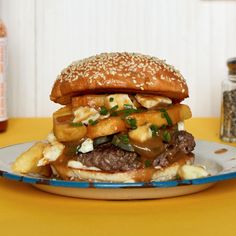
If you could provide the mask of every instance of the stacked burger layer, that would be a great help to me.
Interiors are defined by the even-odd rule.
[[[38,143],[40,150],[36,165],[38,170],[52,176],[56,176],[62,179],[119,182],[126,182],[164,180],[176,179],[182,176],[187,164],[191,165],[194,160],[193,150],[195,145],[193,136],[187,132],[183,130],[183,121],[191,117],[191,112],[189,106],[179,103],[188,96],[188,89],[185,81],[179,72],[163,61],[153,57],[132,53],[105,53],[73,63],[61,72],[53,87],[50,99],[65,106],[53,114],[53,132],[49,134],[47,143]],[[207,175],[200,166],[198,176]],[[23,173],[21,169],[18,168],[15,162],[15,171]]]

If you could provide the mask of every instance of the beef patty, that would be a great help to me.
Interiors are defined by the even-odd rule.
[[[165,144],[165,151],[158,156],[154,159],[153,164],[154,168],[156,166],[165,167],[167,166],[175,160],[176,154],[180,152],[184,154],[192,154],[193,156],[192,151],[194,150],[195,144],[194,137],[189,133],[185,131],[179,131],[175,132],[170,142],[171,143]]]
[[[141,157],[137,153],[133,152],[129,152],[119,148],[110,143],[106,143],[98,146],[92,152],[86,153],[82,153],[78,154],[77,159],[79,161],[84,165],[88,167],[96,167],[102,170],[107,171],[125,171],[137,169],[142,168],[144,165]],[[174,161],[175,155],[179,152],[186,154],[191,154],[194,149],[195,145],[194,137],[189,133],[185,131],[176,131],[172,137],[170,143],[162,143],[165,147],[165,151],[156,157],[152,162],[152,167],[158,166],[165,167]]]
[[[80,162],[89,167],[96,167],[102,170],[107,171],[125,171],[140,168],[142,164],[141,163],[140,159],[137,153],[133,152],[129,152],[121,149],[117,147],[110,143],[106,143],[101,145],[97,147],[91,152],[82,154],[82,153],[79,154],[77,158]]]

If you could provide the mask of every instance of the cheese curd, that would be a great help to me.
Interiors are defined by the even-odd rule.
[[[99,112],[95,109],[87,106],[82,106],[78,108],[74,111],[74,114],[75,118],[73,120],[74,123],[81,122],[84,124],[88,124],[89,120],[93,120],[93,121],[97,120],[100,116]]]
[[[145,95],[137,94],[135,97],[138,102],[144,107],[149,109],[152,108],[165,105],[169,105],[172,104],[172,100],[166,97],[150,95]]]
[[[62,156],[63,151],[65,147],[64,145],[58,142],[56,144],[52,145],[47,145],[43,151],[43,158],[39,160],[37,166],[44,166],[50,163],[51,162],[56,161],[61,154]]]
[[[50,132],[47,137],[47,141],[52,145],[56,144],[57,142],[58,144],[57,138],[55,136],[53,132]]]
[[[93,115],[90,115],[87,119],[82,121],[83,124],[88,125],[90,121],[94,121],[93,122],[99,119],[100,118],[100,114],[98,113],[97,113]]]
[[[93,146],[93,140],[89,138],[87,138],[81,145],[79,149],[77,150],[82,153],[86,153],[92,151],[94,149]]]
[[[119,107],[115,110],[122,110],[124,109],[124,105],[129,105],[133,107],[131,108],[136,108],[131,100],[128,95],[129,94],[114,94],[107,96],[105,100],[105,104],[106,108],[110,109],[116,106],[118,106]]]
[[[177,123],[178,127],[179,132],[180,131],[184,131],[185,130],[184,123],[185,122],[181,121]]]
[[[193,179],[205,177],[209,176],[209,174],[203,166],[199,166],[189,165],[186,164],[179,168],[178,173],[178,174],[181,179]]]

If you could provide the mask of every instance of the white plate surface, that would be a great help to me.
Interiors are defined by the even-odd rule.
[[[231,146],[217,143],[198,140],[194,153],[195,153],[195,163],[206,166],[207,169],[211,176],[203,178],[186,180],[179,180],[160,182],[156,182],[144,183],[140,182],[136,183],[99,183],[79,182],[67,181],[37,177],[18,175],[11,171],[11,165],[18,156],[32,145],[32,143],[26,143],[10,146],[0,149],[0,175],[5,178],[32,184],[41,190],[56,194],[67,196],[94,199],[114,199],[118,200],[133,199],[145,199],[171,197],[193,193],[201,191],[211,186],[216,182],[228,179],[236,178],[236,148]],[[217,154],[216,151],[223,149],[228,150]]]

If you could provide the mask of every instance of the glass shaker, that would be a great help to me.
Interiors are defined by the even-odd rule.
[[[222,82],[222,96],[221,115],[221,120],[220,137],[223,141],[232,142],[236,142],[236,57],[232,58],[227,61],[228,71],[228,79]]]

